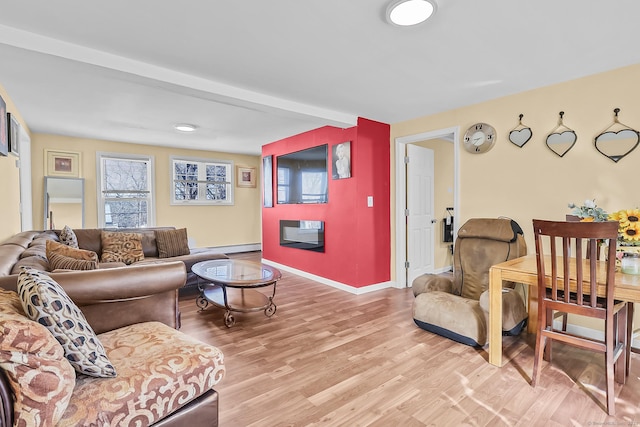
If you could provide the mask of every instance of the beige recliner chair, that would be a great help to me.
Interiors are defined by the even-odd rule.
[[[513,220],[506,218],[479,218],[469,220],[459,229],[454,249],[454,266],[453,279],[442,275],[426,274],[415,279],[412,284],[415,297],[413,308],[414,321],[421,328],[471,346],[484,346],[487,342],[487,335],[489,300],[488,290],[489,278],[489,270],[491,266],[526,254],[526,245],[521,227]],[[522,296],[512,288],[516,285],[512,283],[502,292],[503,306],[503,330],[505,334],[518,335],[526,323],[527,313]]]

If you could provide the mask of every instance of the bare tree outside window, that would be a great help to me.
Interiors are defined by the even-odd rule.
[[[151,185],[150,168],[150,159],[135,159],[129,158],[101,157],[102,172],[102,195],[104,206],[104,221],[106,227],[123,228],[133,228],[150,226]]]
[[[233,204],[232,181],[232,162],[216,161],[201,159],[190,159],[172,158],[173,178],[172,203],[215,204]]]

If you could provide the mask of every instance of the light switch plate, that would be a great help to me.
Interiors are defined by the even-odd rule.
[[[368,196],[367,199],[367,206],[369,207],[373,207],[374,202],[373,201],[373,196]]]

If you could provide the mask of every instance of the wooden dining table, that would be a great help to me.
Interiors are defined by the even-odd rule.
[[[537,322],[537,293],[538,277],[535,253],[494,265],[490,268],[489,287],[489,363],[499,367],[502,366],[502,295],[503,281],[509,281],[529,285],[528,311],[529,315],[527,329],[529,333],[535,333]],[[616,271],[615,279],[614,297],[619,300],[635,303],[640,301],[640,275],[629,275]],[[598,261],[597,270],[598,295],[603,296],[605,287],[606,265],[605,261]],[[633,304],[629,304],[628,323],[628,338],[632,337]],[[588,260],[584,260],[584,279],[586,283],[590,278],[589,273]],[[571,267],[572,278],[575,283],[575,265]],[[561,275],[562,271],[557,274]]]

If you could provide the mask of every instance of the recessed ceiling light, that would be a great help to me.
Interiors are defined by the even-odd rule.
[[[411,26],[416,25],[425,21],[435,13],[437,6],[435,0],[395,0],[388,6],[386,15],[388,22],[395,25],[402,26]]]
[[[196,130],[197,126],[191,124],[183,123],[179,123],[174,125],[174,128],[179,131],[184,132],[192,132]]]

